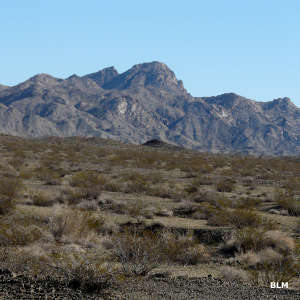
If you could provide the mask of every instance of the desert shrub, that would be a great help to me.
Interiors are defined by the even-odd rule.
[[[36,178],[42,181],[46,185],[58,185],[61,183],[61,179],[58,173],[51,169],[43,167],[39,167],[41,168],[38,168],[34,171],[36,175]]]
[[[115,201],[111,201],[110,208],[112,211],[118,214],[126,214],[127,212],[127,206],[125,202],[123,201],[113,200]]]
[[[249,280],[249,275],[246,271],[239,268],[232,267],[228,266],[225,266],[221,268],[220,273],[221,271],[221,276],[226,280],[231,282],[234,281],[241,282],[241,283],[250,281]]]
[[[19,190],[23,187],[22,182],[19,178],[13,177],[1,177],[0,180],[0,195],[7,198],[12,199],[16,197]]]
[[[98,211],[99,207],[97,202],[95,200],[91,200],[89,201],[84,201],[78,204],[77,203],[77,208],[84,210],[91,211]]]
[[[232,254],[236,252],[245,253],[249,251],[253,251],[257,253],[262,250],[268,248],[272,248],[278,252],[287,255],[292,253],[295,248],[295,242],[293,238],[289,237],[286,233],[275,230],[268,230],[262,227],[247,227],[236,230],[234,236],[226,242],[222,249],[226,253],[230,253]],[[262,252],[260,254],[267,254],[269,253]]]
[[[233,205],[235,208],[244,209],[252,209],[259,205],[262,201],[263,200],[256,198],[242,197],[238,199],[237,199]]]
[[[148,175],[148,180],[153,184],[162,183],[163,181],[163,177],[161,173],[157,172],[153,172]]]
[[[42,278],[46,275],[49,270],[47,267],[47,263],[49,263],[49,259],[45,255],[41,254],[37,255],[32,253],[32,248],[26,249],[26,247],[12,247],[6,248],[0,248],[0,268],[7,270],[16,274],[22,274],[23,276],[27,276],[37,278]]]
[[[282,258],[282,255],[274,250],[274,249],[268,247],[261,250],[257,252],[250,250],[244,253],[239,254],[236,258],[237,261],[241,264],[246,267],[251,267],[256,266],[259,264],[269,263],[276,262],[277,260]]]
[[[201,206],[198,207],[195,213],[201,214],[202,215],[204,219],[208,219],[215,215],[217,211],[216,209],[211,203],[207,202],[203,202],[202,201]]]
[[[15,206],[15,201],[13,199],[7,198],[3,198],[5,199],[0,199],[0,215],[3,215],[7,214],[13,210],[14,210],[16,205]]]
[[[21,170],[19,174],[19,178],[22,179],[26,180],[27,179],[32,179],[30,178],[34,177],[34,172],[27,170],[23,170],[25,169]]]
[[[200,175],[198,176],[192,180],[192,184],[196,186],[205,185],[212,185],[214,182],[212,178],[206,175]]]
[[[232,192],[234,189],[234,185],[235,181],[231,179],[223,179],[225,180],[220,180],[217,184],[216,186],[217,190],[217,191],[222,192]]]
[[[258,264],[253,268],[247,270],[249,274],[250,280],[251,283],[257,285],[264,285],[269,286],[270,282],[288,282],[290,281],[298,276],[300,266],[299,259],[295,259],[291,256],[286,257],[280,257],[274,258],[270,261],[266,261]]]
[[[154,207],[147,207],[142,210],[142,214],[145,218],[150,219],[152,219],[156,213],[157,209]]]
[[[300,189],[300,182],[299,177],[291,177],[285,182],[283,187],[287,189],[287,190],[294,191],[299,191]]]
[[[103,176],[100,176],[97,172],[93,171],[82,171],[75,173],[72,177],[70,181],[70,185],[76,187],[78,187],[88,189],[95,189],[99,186],[101,187],[105,185],[107,181],[106,180]]]
[[[216,208],[220,209],[224,209],[228,208],[233,207],[233,203],[232,205],[233,200],[230,199],[223,194],[221,197],[219,194],[215,201],[210,202],[215,205]]]
[[[106,183],[104,187],[104,190],[112,192],[118,192],[122,191],[123,186],[121,185],[123,184],[108,182],[110,183]]]
[[[26,156],[23,150],[19,148],[15,149],[17,150],[14,150],[12,158],[9,160],[9,164],[13,166],[16,170],[20,169],[20,168],[23,164]]]
[[[54,216],[50,217],[49,222],[50,232],[53,236],[56,242],[60,241],[64,233],[67,225],[67,218],[61,215],[57,216]]]
[[[295,199],[291,196],[285,195],[280,195],[276,202],[280,205],[280,207],[288,211],[289,215],[294,216],[300,216],[300,201]]]
[[[233,209],[229,215],[230,221],[231,224],[238,228],[240,228],[252,226],[257,226],[261,225],[261,219],[260,217],[255,211],[246,209]]]
[[[23,186],[21,180],[17,178],[13,177],[1,177],[0,180],[0,215],[4,215],[8,213],[15,208],[15,201],[18,193],[21,189]]]
[[[145,275],[162,263],[179,263],[185,265],[194,265],[208,260],[210,254],[205,246],[196,242],[192,237],[177,235],[169,231],[155,232],[148,230],[139,233],[135,228],[134,230],[126,230],[125,232],[117,234],[112,239],[114,247],[113,249],[114,257],[121,263],[124,273],[128,275]]]
[[[8,216],[1,218],[0,223],[0,246],[22,246],[27,245],[36,241],[40,239],[43,234],[41,229],[32,219],[24,217],[22,218],[12,215],[13,216]]]
[[[146,192],[150,190],[150,182],[147,176],[136,172],[133,172],[129,173],[124,173],[122,176],[123,181],[127,183],[125,187],[125,192],[130,193],[141,193]]]
[[[167,217],[169,217],[173,215],[173,212],[165,208],[157,208],[156,212],[155,213],[156,216]]]
[[[96,214],[92,212],[78,209],[72,209],[66,213],[62,211],[55,214],[49,218],[49,229],[54,239],[58,242],[62,241],[63,236],[68,236],[75,241],[77,241],[85,237],[92,232],[96,232],[100,231],[102,226],[104,222],[104,218],[100,213]]]
[[[157,185],[154,187],[152,187],[147,190],[147,194],[153,196],[164,198],[169,198],[176,199],[181,196],[180,193],[177,192],[176,189],[172,189],[163,185]]]
[[[267,247],[271,247],[275,249],[280,252],[286,253],[290,253],[294,250],[295,246],[295,242],[294,239],[289,236],[285,233],[277,230],[272,230],[270,231],[266,231],[263,236],[264,244]]]
[[[34,205],[39,206],[45,206],[43,207],[51,206],[55,203],[55,199],[51,198],[50,196],[45,194],[46,193],[38,192],[34,192],[36,193],[32,193],[31,197]]]
[[[192,184],[187,185],[184,189],[184,191],[188,194],[194,194],[198,192],[198,187]]]
[[[197,211],[198,207],[197,205],[191,203],[185,202],[173,208],[173,212],[172,210],[174,216],[185,217],[189,217],[191,216]]]
[[[221,246],[220,250],[224,253],[229,255],[233,255],[236,253],[244,253],[248,251],[258,251],[264,248],[264,242],[262,238],[263,230],[264,229],[253,227],[246,227],[235,231],[232,237],[226,241],[224,245]]]
[[[147,182],[142,180],[138,179],[137,180],[129,182],[126,186],[124,191],[127,193],[143,193],[148,191],[149,190],[149,186]]]
[[[221,198],[218,192],[214,191],[200,191],[199,193],[195,195],[196,196],[192,198],[194,202],[201,203],[205,202],[209,203],[215,207],[216,207],[216,205],[217,201]],[[222,198],[225,198],[224,194]]]
[[[125,211],[126,209],[126,214],[131,215],[129,216],[136,217],[141,216],[143,215],[143,211],[145,207],[145,203],[140,199],[139,199],[133,203],[130,203],[126,204],[126,206]]]
[[[116,234],[113,238],[114,247],[112,250],[113,255],[121,264],[123,273],[129,276],[143,276],[147,275],[150,271],[157,267],[162,259],[162,254],[159,250],[160,246],[160,242],[158,237],[154,233],[150,231],[145,232],[142,236],[136,231],[126,231],[122,233]]]
[[[229,225],[237,227],[235,228],[240,228],[252,226],[259,226],[263,223],[261,218],[255,211],[246,209],[234,209],[232,210],[226,209],[215,210],[215,214],[208,218],[208,224],[214,226],[227,226]]]
[[[51,254],[52,262],[51,267],[53,273],[64,281],[66,281],[69,287],[79,289],[85,292],[101,294],[104,290],[112,285],[115,281],[116,275],[118,274],[118,270],[113,265],[108,263],[108,258],[99,253],[92,251],[81,253],[73,251],[72,253],[57,249]]]
[[[296,233],[299,234],[300,232],[300,221],[299,219],[295,227],[295,229]]]
[[[165,261],[174,263],[179,263],[185,265],[195,265],[201,262],[207,261],[210,256],[208,249],[203,245],[198,243],[193,237],[186,235],[177,235],[169,231],[163,231],[161,238],[162,242],[160,247],[160,251],[163,255]]]
[[[62,198],[67,204],[71,205],[75,205],[79,203],[84,199],[86,199],[87,195],[87,193],[85,189],[77,189],[75,190],[67,189],[62,192]]]

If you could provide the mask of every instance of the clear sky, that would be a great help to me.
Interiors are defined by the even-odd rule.
[[[266,101],[285,96],[290,97],[295,104],[300,107],[300,0],[294,0],[168,0],[152,1],[138,0],[48,0],[13,0],[1,1],[0,32],[0,83],[10,85],[19,83],[38,73],[47,73],[57,77],[64,78],[73,74],[82,75],[114,65],[121,73],[135,64],[157,60],[167,64],[183,82],[188,91],[195,96],[210,96],[228,92],[234,92],[257,101]]]

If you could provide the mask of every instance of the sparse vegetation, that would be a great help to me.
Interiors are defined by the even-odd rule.
[[[276,159],[205,154],[185,150],[177,151],[154,149],[141,150],[132,145],[114,146],[82,138],[70,139],[49,138],[42,140],[22,141],[22,151],[18,151],[19,141],[6,143],[4,138],[0,161],[0,266],[27,276],[43,278],[47,275],[61,280],[68,285],[72,285],[83,292],[100,293],[120,280],[139,278],[170,269],[176,277],[176,272],[185,272],[194,265],[204,264],[214,269],[215,274],[229,280],[251,283],[255,285],[266,285],[269,280],[294,282],[299,274],[299,246],[295,237],[299,236],[299,199],[297,175],[300,171],[300,162],[292,158]],[[195,271],[201,278],[206,267]],[[15,158],[21,160],[13,164]]]

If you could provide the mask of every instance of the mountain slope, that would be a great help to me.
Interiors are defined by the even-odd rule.
[[[300,110],[288,98],[278,99],[268,102],[256,102],[232,93],[225,94],[214,97],[192,97],[185,89],[183,84],[165,64],[157,62],[136,65],[120,75],[113,66],[81,77],[73,75],[66,79],[59,79],[46,74],[39,74],[20,84],[10,88],[0,86],[0,132],[14,135],[39,137],[48,135],[65,136],[95,136],[135,143],[142,143],[152,139],[156,139],[186,147],[207,151],[235,151],[260,154],[300,154]]]

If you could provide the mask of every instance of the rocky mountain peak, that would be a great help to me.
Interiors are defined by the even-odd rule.
[[[204,99],[207,103],[212,104],[214,104],[222,106],[225,108],[230,108],[234,105],[238,103],[247,101],[248,99],[245,98],[237,94],[233,93],[225,93],[220,95],[212,97],[205,97],[201,98]]]
[[[182,81],[177,79],[174,73],[168,66],[163,63],[156,61],[152,62],[139,64],[133,66],[132,68],[125,72],[121,74],[107,84],[103,86],[106,89],[117,89],[121,90],[131,88],[151,87],[164,89],[170,92],[186,92],[183,86]]]
[[[32,77],[28,80],[29,82],[30,83],[42,85],[47,86],[55,85],[59,84],[62,80],[54,77],[48,74],[42,73],[40,74],[38,74]]]
[[[92,80],[98,84],[101,87],[109,82],[114,78],[119,75],[118,71],[112,66],[103,69],[97,72],[86,75],[81,78],[87,78]]]
[[[227,93],[214,97],[195,98],[188,94],[171,69],[163,63],[156,61],[136,65],[120,75],[113,66],[82,77],[74,75],[64,80],[55,78],[47,74],[39,74],[16,86],[0,90],[0,131],[9,134],[25,136],[95,136],[120,140],[124,142],[143,143],[148,140],[147,145],[161,146],[161,141],[203,151],[235,151],[246,153],[277,155],[300,155],[300,109],[293,104],[289,98],[281,98],[266,102],[258,102],[240,96],[234,93]]]
[[[291,100],[290,98],[286,97],[282,98],[275,99],[272,101],[266,102],[261,104],[263,108],[270,110],[274,110],[273,109],[277,110],[281,110],[285,111],[289,109],[292,109],[297,108]]]

